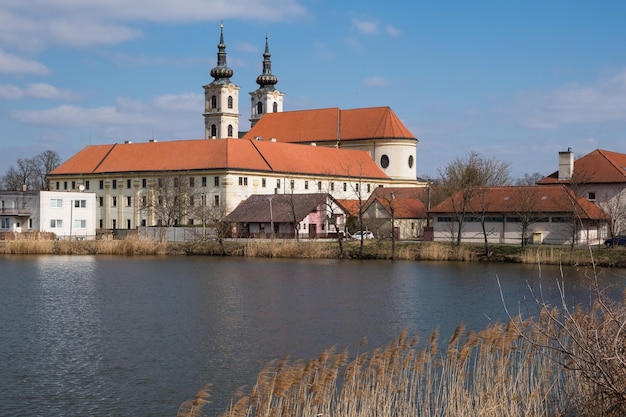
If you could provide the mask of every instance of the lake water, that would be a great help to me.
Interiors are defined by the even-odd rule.
[[[460,322],[477,331],[492,321],[506,320],[496,276],[500,279],[507,304],[514,309],[531,306],[528,287],[543,288],[548,297],[556,297],[555,281],[560,275],[559,268],[501,264],[485,264],[319,260],[281,260],[191,257],[144,257],[42,256],[0,258],[0,416],[175,416],[179,405],[198,391],[206,383],[213,383],[213,402],[205,409],[213,416],[225,408],[232,393],[242,385],[250,386],[261,368],[270,360],[289,355],[294,359],[311,359],[333,345],[355,352],[364,336],[369,341],[366,350],[385,345],[404,329],[426,337],[437,325],[446,339]],[[565,269],[567,300],[588,304],[587,284],[583,271]],[[626,270],[604,270],[600,274],[602,284],[611,284],[611,294],[617,297],[626,286]]]

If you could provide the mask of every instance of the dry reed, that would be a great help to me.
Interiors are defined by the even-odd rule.
[[[499,416],[544,416],[561,415],[568,407],[566,380],[563,368],[549,357],[546,350],[525,342],[518,331],[520,323],[490,326],[478,333],[467,332],[461,325],[441,352],[438,332],[434,332],[424,346],[418,347],[404,331],[384,349],[376,349],[370,354],[361,353],[348,361],[348,352],[329,349],[309,362],[297,361],[290,364],[286,359],[271,363],[261,371],[250,393],[234,398],[231,406],[219,417],[311,417],[328,416],[361,417]],[[526,329],[530,329],[528,322],[522,322]]]
[[[121,240],[87,240],[83,241],[69,240],[51,240],[29,239],[11,240],[3,242],[0,246],[0,253],[13,255],[40,254],[73,255],[158,255],[171,253],[171,246],[164,242],[153,241],[134,236]]]

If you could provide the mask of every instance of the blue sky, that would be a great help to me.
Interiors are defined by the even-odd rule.
[[[626,1],[414,1],[408,2],[299,0],[4,0],[0,3],[0,175],[18,158],[28,158],[48,149],[56,150],[64,160],[89,144],[150,140],[199,139],[203,137],[203,85],[213,81],[208,72],[215,66],[220,24],[223,20],[228,64],[236,73],[231,80],[240,87],[241,129],[248,130],[249,93],[257,88],[255,80],[260,73],[266,33],[269,37],[273,73],[279,77],[278,89],[285,93],[284,110],[336,107],[344,109],[389,105],[418,139],[417,175],[435,177],[438,169],[471,151],[509,162],[514,176],[537,172],[547,175],[557,169],[557,152],[572,147],[577,158],[597,148],[626,153],[626,31],[623,27]]]

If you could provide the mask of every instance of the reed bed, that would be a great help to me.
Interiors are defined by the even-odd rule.
[[[134,236],[121,240],[87,240],[83,241],[69,240],[52,240],[30,239],[9,240],[4,242],[0,245],[0,253],[13,255],[42,254],[71,255],[160,255],[172,252],[172,246],[164,242],[152,241]]]
[[[315,359],[308,361],[299,360],[291,362],[287,358],[269,363],[258,375],[256,382],[250,390],[236,393],[229,406],[218,417],[459,417],[471,416],[492,417],[566,417],[621,417],[626,415],[626,296],[620,302],[609,300],[599,291],[590,309],[571,308],[564,303],[559,308],[543,303],[540,295],[535,295],[538,309],[535,317],[512,316],[506,323],[494,323],[477,332],[468,331],[460,324],[446,343],[440,340],[437,329],[421,344],[417,335],[410,338],[406,330],[385,347],[350,355],[347,350],[328,349]],[[203,416],[202,407],[208,403],[209,391],[204,387],[196,397],[182,404],[176,417]]]
[[[249,392],[234,398],[231,406],[218,417],[319,417],[323,416],[364,417],[497,416],[560,416],[567,408],[567,401],[560,395],[567,390],[567,382],[563,370],[546,355],[546,351],[524,343],[514,325],[494,325],[478,333],[467,332],[460,325],[443,351],[439,353],[438,331],[433,332],[424,346],[418,348],[417,337],[409,339],[404,331],[385,348],[376,349],[371,353],[358,353],[349,360],[348,352],[329,349],[313,360],[290,362],[286,359],[271,363],[259,373],[256,383]],[[187,401],[179,411],[178,417],[203,415],[200,401],[192,412]]]

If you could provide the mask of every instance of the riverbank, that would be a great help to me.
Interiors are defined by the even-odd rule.
[[[35,254],[80,255],[122,255],[126,256],[159,255],[229,256],[281,258],[338,259],[392,259],[392,245],[390,241],[378,240],[364,241],[362,251],[359,241],[343,241],[343,255],[336,241],[303,241],[255,239],[227,240],[221,245],[217,242],[172,243],[130,237],[122,240],[68,241],[44,240],[10,240],[0,242],[0,254],[18,255]],[[402,260],[485,262],[496,262],[557,264],[577,266],[589,266],[594,262],[596,266],[609,267],[626,267],[626,250],[620,248],[608,249],[601,247],[590,248],[584,247],[572,249],[568,246],[533,246],[522,248],[518,246],[496,245],[490,247],[490,252],[486,254],[483,246],[466,244],[459,247],[445,242],[397,242],[393,259]]]

